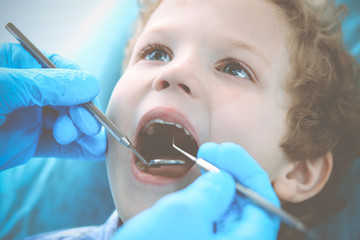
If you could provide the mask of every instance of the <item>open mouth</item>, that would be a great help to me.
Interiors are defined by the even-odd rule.
[[[148,162],[152,160],[160,159],[163,160],[182,160],[186,163],[182,165],[166,166],[162,166],[158,168],[146,167],[137,157],[135,160],[137,168],[142,171],[153,175],[174,178],[180,177],[188,172],[194,164],[194,162],[175,150],[172,145],[173,141],[180,147],[191,154],[196,155],[198,149],[198,145],[193,135],[184,127],[181,124],[174,122],[167,121],[157,118],[146,123],[142,128],[136,138],[135,147]]]

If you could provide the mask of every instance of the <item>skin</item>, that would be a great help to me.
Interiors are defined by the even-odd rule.
[[[267,172],[271,180],[275,179],[280,169],[288,163],[279,145],[286,131],[285,119],[288,109],[289,97],[284,90],[284,86],[290,74],[289,53],[286,48],[289,31],[284,20],[267,1],[240,0],[232,1],[215,0],[211,1],[196,0],[192,1],[174,0],[163,2],[150,18],[144,30],[137,40],[127,68],[114,90],[106,113],[132,140],[136,138],[136,132],[140,121],[150,110],[160,108],[164,112],[180,114],[184,117],[191,127],[194,135],[200,145],[206,142],[234,142],[245,148]],[[172,183],[156,184],[140,181],[135,178],[131,170],[131,153],[110,137],[107,156],[108,170],[112,192],[119,215],[124,221],[152,205],[159,198],[169,193],[184,188],[201,174],[195,165],[186,176]],[[162,46],[150,47],[154,42]],[[235,60],[227,61],[228,56]],[[239,63],[244,65],[243,69]]]

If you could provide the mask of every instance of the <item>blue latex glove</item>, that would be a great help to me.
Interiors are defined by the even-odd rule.
[[[99,123],[83,108],[78,105],[94,99],[99,91],[99,83],[95,77],[87,73],[80,71],[77,65],[57,55],[47,55],[50,59],[59,69],[41,69],[41,65],[19,44],[0,44],[0,171],[26,162],[34,156],[45,157],[70,157],[93,160],[103,160],[106,147],[106,136]]]
[[[243,239],[264,240],[276,239],[279,228],[280,221],[242,197],[235,195],[235,183],[231,175],[243,184],[251,188],[276,205],[281,205],[272,187],[267,174],[245,150],[239,146],[231,143],[226,143],[219,145],[212,143],[206,143],[199,149],[198,156],[207,160],[225,171],[218,173],[209,172],[202,175],[193,183],[185,189],[161,198],[154,206],[132,218],[121,227],[113,239],[126,239],[182,239]],[[214,231],[214,223],[216,223],[216,231]]]

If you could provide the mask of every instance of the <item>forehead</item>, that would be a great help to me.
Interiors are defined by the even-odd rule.
[[[239,26],[244,27],[241,23],[245,23],[251,26],[265,26],[270,30],[266,32],[272,31],[286,25],[277,7],[273,3],[268,0],[163,0],[160,5],[151,16],[151,21],[158,20],[164,23],[176,19],[183,22],[193,22],[192,26],[201,24],[204,27],[220,27],[216,30],[220,30],[223,28],[236,28]]]
[[[220,44],[224,39],[231,40],[230,43],[239,42],[251,46],[268,59],[274,57],[285,50],[286,41],[289,31],[286,23],[276,6],[268,0],[163,0],[160,5],[151,16],[144,30],[146,31],[161,32],[168,29],[169,33],[179,30],[184,34],[188,31],[189,37],[208,42],[212,40]]]

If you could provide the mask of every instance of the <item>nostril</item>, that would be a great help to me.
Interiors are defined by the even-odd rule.
[[[178,86],[184,90],[187,94],[190,94],[191,92],[190,88],[186,85],[184,84],[178,84]]]
[[[167,81],[164,81],[160,84],[162,84],[162,88],[164,89],[169,87],[170,85],[171,84]]]

